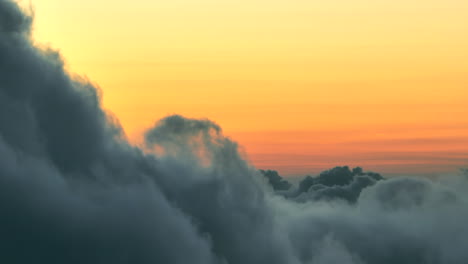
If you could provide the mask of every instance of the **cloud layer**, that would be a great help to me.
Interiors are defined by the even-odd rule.
[[[30,37],[32,19],[10,0],[0,0],[0,263],[212,263],[279,263],[318,263],[465,263],[468,256],[468,226],[467,180],[461,176],[441,181],[413,178],[381,179],[379,175],[341,167],[333,169],[314,178],[306,178],[293,195],[286,189],[290,185],[270,170],[266,179],[242,157],[236,143],[223,135],[220,127],[211,121],[189,119],[179,116],[171,116],[159,121],[146,134],[146,143],[142,150],[127,143],[117,120],[102,109],[98,89],[86,79],[74,76],[64,70],[62,57],[55,51],[36,48]],[[284,193],[274,192],[280,188]]]

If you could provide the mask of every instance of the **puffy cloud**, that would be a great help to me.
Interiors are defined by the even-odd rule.
[[[275,191],[285,191],[289,190],[292,186],[293,185],[286,180],[285,180],[279,175],[277,171],[271,170],[260,170],[261,174],[268,179],[268,182],[272,187]]]
[[[276,172],[259,172],[247,162],[239,152],[237,143],[224,136],[220,127],[211,121],[190,119],[179,116],[171,116],[159,121],[147,132],[144,150],[131,145],[126,141],[117,121],[102,109],[97,88],[87,80],[73,76],[64,70],[62,59],[56,51],[40,49],[33,45],[30,36],[32,19],[10,0],[0,0],[0,263],[166,263],[288,263],[295,264],[318,263],[465,263],[468,255],[465,249],[468,242],[468,201],[466,176],[443,180],[408,178],[382,179],[379,175],[341,167],[305,179],[300,186],[279,194],[266,186],[269,182],[277,189],[288,185]]]
[[[357,167],[352,170],[351,171],[347,165],[342,167],[336,167],[330,170],[325,171],[316,177],[306,176],[300,183],[297,191],[294,196],[297,201],[314,200],[320,200],[324,199],[328,200],[339,199],[345,200],[352,203],[356,202],[362,190],[367,187],[374,185],[378,181],[384,179],[380,174],[371,172],[363,172],[362,168]]]
[[[208,236],[200,233],[189,216],[172,204],[152,179],[156,173],[148,158],[139,150],[130,146],[122,138],[120,129],[101,108],[96,88],[87,81],[73,78],[65,71],[59,54],[49,50],[40,50],[33,45],[29,35],[31,18],[25,14],[12,1],[0,0],[0,210],[2,214],[0,218],[0,263],[136,263],[214,263],[218,261],[212,253],[212,245]]]
[[[201,232],[209,235],[213,244],[213,251],[215,255],[225,258],[229,263],[283,263],[288,262],[287,257],[284,253],[283,242],[278,240],[271,212],[265,201],[265,193],[259,184],[256,170],[243,160],[239,153],[237,144],[222,135],[219,126],[208,120],[187,119],[180,116],[170,116],[158,122],[154,127],[146,133],[146,140],[148,147],[155,147],[165,153],[160,159],[159,170],[157,182],[162,188],[169,199],[191,217]]]
[[[384,179],[380,174],[372,172],[364,172],[362,168],[356,167],[351,171],[347,165],[342,167],[336,167],[321,173],[317,177],[307,176],[299,182],[298,187],[294,186],[280,176],[277,171],[269,170],[260,170],[260,173],[268,180],[268,184],[272,187],[276,194],[281,195],[297,202],[301,202],[327,200],[327,201],[338,200],[346,201],[350,203],[355,203],[359,197],[362,190],[373,185],[379,181]]]

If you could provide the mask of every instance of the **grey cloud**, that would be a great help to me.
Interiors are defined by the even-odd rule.
[[[285,191],[289,190],[292,186],[292,184],[287,181],[280,176],[277,171],[271,170],[260,170],[260,172],[267,180],[268,178],[268,182],[272,187],[275,191]]]
[[[384,179],[380,174],[371,172],[363,172],[362,168],[357,167],[352,170],[351,171],[347,165],[342,167],[336,167],[330,170],[325,171],[316,177],[312,177],[308,176],[299,183],[298,192],[296,199],[298,201],[328,199],[326,200],[341,199],[353,203],[357,200],[360,194],[363,189],[373,185],[378,181]]]
[[[119,126],[111,121],[101,107],[96,88],[88,82],[70,76],[65,70],[59,54],[50,50],[40,50],[32,44],[29,35],[31,18],[25,14],[12,1],[0,0],[0,206],[1,215],[0,222],[0,262],[9,263],[188,263],[216,263],[209,238],[198,231],[189,216],[171,204],[151,179],[153,170],[143,153],[123,141]]]
[[[227,259],[229,263],[283,263],[287,262],[282,249],[282,242],[275,239],[275,229],[271,213],[265,202],[265,193],[253,176],[257,173],[255,169],[246,163],[239,154],[237,144],[229,139],[223,136],[218,125],[208,120],[187,119],[179,116],[170,116],[158,122],[153,129],[147,132],[146,141],[149,147],[159,147],[169,154],[160,159],[165,162],[160,167],[161,171],[158,183],[162,186],[170,200],[193,218],[201,232],[209,234],[212,240],[214,253]],[[200,155],[205,155],[204,160],[200,160]]]
[[[351,170],[347,165],[342,167],[336,167],[321,173],[317,177],[307,176],[299,182],[298,186],[294,186],[280,176],[276,171],[268,170],[260,170],[261,174],[268,179],[268,183],[274,188],[276,194],[281,195],[289,199],[299,202],[326,200],[330,201],[339,199],[351,203],[355,203],[359,197],[362,190],[373,185],[379,181],[384,179],[380,174],[372,172],[364,172],[362,168],[358,167]]]
[[[102,109],[98,90],[91,82],[65,72],[60,54],[50,49],[39,49],[32,43],[30,35],[32,18],[10,0],[0,0],[0,263],[192,263],[196,264],[275,263],[307,264],[344,263],[465,263],[468,256],[466,249],[468,242],[468,201],[466,176],[440,180],[413,178],[382,179],[379,175],[340,167],[305,180],[300,187],[293,187],[281,193],[268,186],[278,184],[286,189],[287,182],[274,172],[259,172],[244,159],[236,142],[224,136],[220,126],[210,121],[171,116],[159,121],[146,134],[146,143],[142,149],[128,144],[117,121]]]

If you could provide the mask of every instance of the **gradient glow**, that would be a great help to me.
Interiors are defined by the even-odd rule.
[[[452,172],[468,163],[468,0],[389,1],[359,0],[248,0],[172,0],[168,1],[92,0],[32,0],[36,15],[34,36],[38,43],[44,43],[60,49],[72,71],[84,74],[103,89],[103,104],[119,118],[130,138],[137,142],[142,131],[152,125],[153,121],[169,114],[177,113],[191,117],[204,117],[217,121],[226,132],[243,145],[251,160],[260,168],[277,169],[285,175],[312,173],[337,165],[360,166],[387,174]]]

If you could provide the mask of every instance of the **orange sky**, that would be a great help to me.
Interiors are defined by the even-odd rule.
[[[252,162],[260,168],[278,169],[284,175],[313,173],[337,165],[363,166],[368,169],[389,174],[451,173],[468,162],[468,0],[428,0],[424,1],[386,0],[323,0],[317,1],[295,0],[173,0],[169,1],[151,0],[132,1],[128,0],[32,0],[36,17],[34,37],[37,41],[61,50],[71,71],[87,76],[104,90],[103,105],[117,116],[132,140],[137,140],[142,131],[159,118],[175,113],[193,117],[206,117],[219,123],[227,134],[243,145]]]

